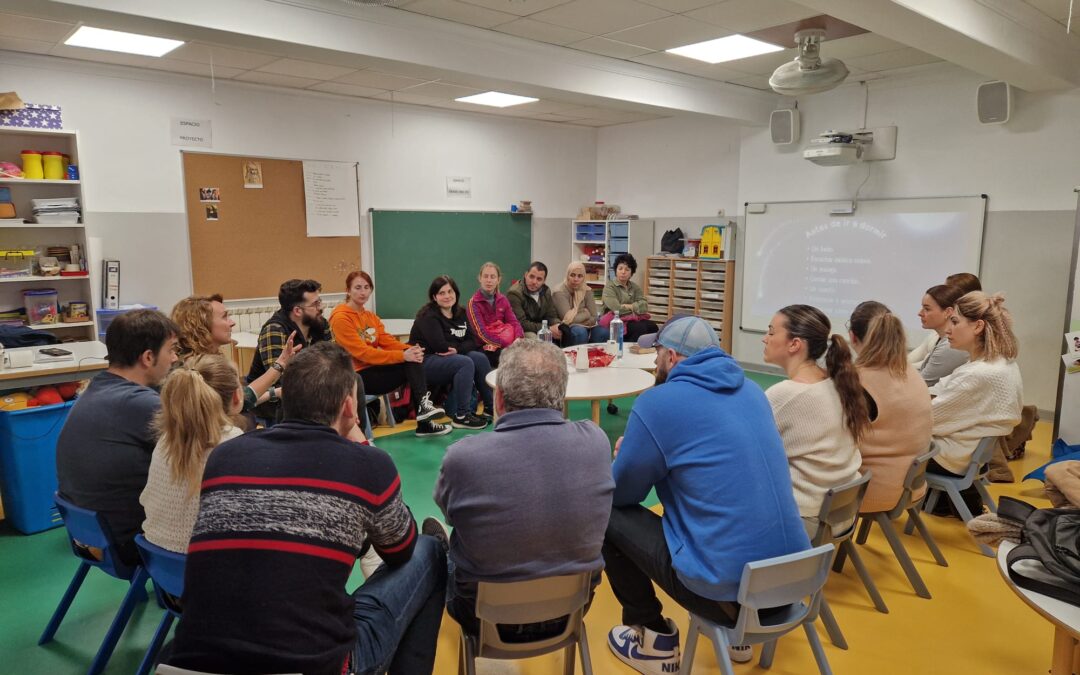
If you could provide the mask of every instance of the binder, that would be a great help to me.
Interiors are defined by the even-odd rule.
[[[120,268],[120,261],[116,260],[103,260],[102,293],[102,304],[105,309],[119,309]]]

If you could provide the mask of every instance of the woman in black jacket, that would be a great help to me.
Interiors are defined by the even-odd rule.
[[[408,342],[422,346],[425,354],[423,366],[429,386],[451,385],[450,398],[444,407],[451,413],[452,425],[457,428],[472,429],[484,428],[493,418],[493,394],[484,377],[492,370],[486,355],[479,349],[467,320],[466,312],[458,303],[460,293],[456,282],[446,274],[433,279],[428,291],[429,302],[417,312]],[[484,414],[478,417],[470,406],[474,384],[484,405]]]

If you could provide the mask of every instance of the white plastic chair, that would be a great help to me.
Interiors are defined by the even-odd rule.
[[[508,660],[532,657],[564,649],[564,675],[574,675],[575,645],[580,652],[582,671],[585,675],[593,675],[583,616],[590,598],[593,572],[584,572],[580,574],[552,577],[520,582],[492,583],[480,582],[477,589],[476,612],[480,625],[479,635],[468,635],[462,629],[459,665],[459,675],[475,675],[475,661],[477,657]],[[560,634],[539,640],[521,643],[503,641],[498,631],[498,624],[525,624],[557,619],[568,616],[565,628]]]
[[[895,528],[892,522],[907,512],[909,518],[908,527],[918,527],[919,532],[935,560],[940,566],[947,567],[948,563],[936,543],[931,533],[922,520],[919,510],[925,496],[916,501],[911,498],[926,483],[930,475],[925,472],[929,461],[940,452],[936,445],[932,442],[928,451],[914,459],[906,474],[901,495],[896,505],[889,511],[862,514],[862,523],[855,543],[864,544],[874,522],[877,522],[917,595],[930,600],[931,595],[917,570]]]
[[[965,524],[975,518],[959,493],[972,486],[977,490],[988,509],[993,513],[997,512],[996,504],[988,490],[988,478],[989,464],[992,458],[995,445],[998,441],[998,437],[985,437],[979,442],[963,475],[958,478],[931,473],[926,474],[928,489],[924,510],[932,512],[942,493],[946,494]],[[989,546],[976,542],[983,554],[992,558],[997,555]],[[913,524],[909,523],[904,532],[909,533]]]
[[[831,675],[831,670],[814,625],[818,613],[821,594],[836,549],[830,543],[801,552],[749,563],[744,566],[738,593],[739,615],[734,628],[722,626],[690,613],[690,626],[679,674],[691,674],[698,633],[702,634],[712,641],[721,671],[724,675],[735,675],[728,653],[729,646],[765,643],[759,662],[762,669],[771,667],[778,638],[800,626],[804,628],[821,675]],[[786,607],[780,616],[772,616],[763,621],[759,613],[762,609]]]

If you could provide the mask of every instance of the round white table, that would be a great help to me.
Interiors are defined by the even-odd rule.
[[[570,371],[567,384],[566,401],[587,400],[591,402],[591,417],[594,423],[600,425],[600,401],[604,400],[637,394],[655,385],[655,379],[652,374],[640,369],[628,367],[618,368],[607,367],[605,368],[592,368],[585,372]],[[496,383],[497,369],[490,372],[485,378],[488,385],[494,390]]]
[[[634,343],[626,343],[624,346],[624,354],[621,359],[617,359],[607,366],[610,368],[631,368],[651,371],[655,369],[656,355],[655,351],[643,354],[633,354],[630,350],[630,346]],[[563,348],[564,353],[568,353],[581,347],[592,348],[604,347],[606,343],[592,343]]]
[[[1016,545],[1010,542],[1004,542],[999,546],[997,558],[999,571],[1008,587],[1014,591],[1025,603],[1050,622],[1054,627],[1053,651],[1050,675],[1071,675],[1074,671],[1074,663],[1080,638],[1080,607],[1047,596],[1018,586],[1009,576],[1007,564],[1007,555]]]

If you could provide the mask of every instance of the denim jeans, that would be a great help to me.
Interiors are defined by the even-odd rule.
[[[447,570],[446,555],[441,542],[431,536],[419,535],[411,560],[394,568],[383,564],[353,595],[355,603],[354,616],[358,631],[357,641],[352,652],[350,673],[358,675],[373,675],[386,672],[390,675],[410,675],[433,672],[437,639],[442,618]]]
[[[485,378],[492,368],[484,352],[474,351],[464,354],[457,354],[445,356],[429,355],[425,357],[423,364],[428,386],[441,386],[450,385],[450,395],[445,406],[446,410],[454,416],[460,417],[468,413],[475,412],[475,408],[469,409],[473,387],[477,389],[484,404],[485,411],[493,410],[492,390],[487,386]]]
[[[730,627],[734,627],[738,614],[738,603],[711,600],[698,595],[685,587],[675,572],[663,530],[662,517],[639,505],[612,508],[602,550],[605,563],[605,571],[614,593],[621,605],[623,623],[629,625],[657,624],[662,618],[662,606],[657,596],[653,582],[684,608],[711,621]]]
[[[569,326],[569,331],[564,334],[563,346],[568,347],[588,343],[602,343],[607,341],[609,337],[609,329],[598,325],[590,328],[579,324]]]

